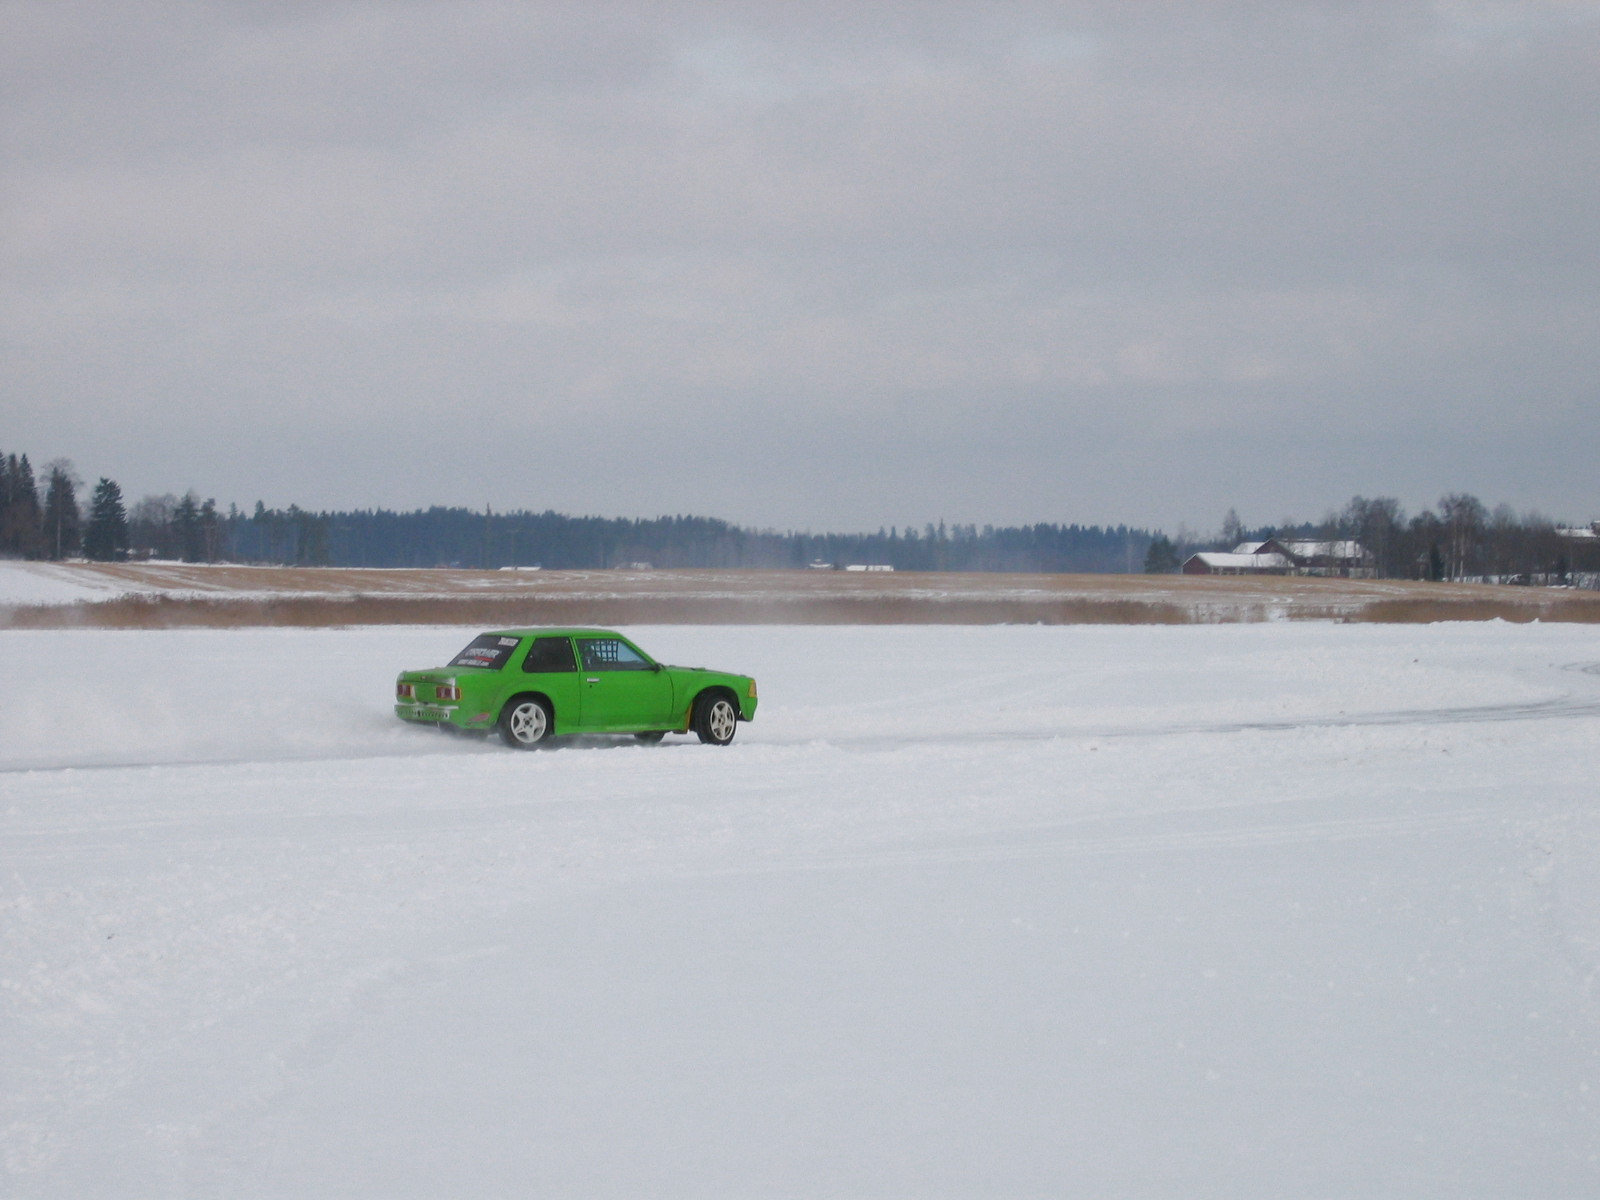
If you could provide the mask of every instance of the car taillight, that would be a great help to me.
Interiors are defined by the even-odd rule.
[[[461,700],[461,690],[456,684],[441,684],[436,687],[436,699],[457,701]]]
[[[401,682],[396,685],[396,695],[398,699],[407,700],[415,699],[415,684]]]

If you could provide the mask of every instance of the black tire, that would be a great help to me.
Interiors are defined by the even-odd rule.
[[[662,741],[665,736],[665,731],[646,731],[635,733],[634,736],[639,742],[649,745],[653,745]]]
[[[725,692],[715,691],[702,694],[696,701],[693,714],[692,726],[701,743],[716,745],[727,745],[733,740],[739,717],[739,709],[732,697]]]
[[[517,749],[534,749],[549,738],[553,725],[553,715],[548,701],[536,696],[519,696],[507,703],[500,716],[498,726],[502,739],[507,745]]]

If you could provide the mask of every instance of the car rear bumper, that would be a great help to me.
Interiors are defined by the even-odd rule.
[[[459,706],[448,704],[433,704],[417,702],[397,702],[394,707],[396,715],[408,721],[435,724],[447,722],[452,723],[459,723]]]

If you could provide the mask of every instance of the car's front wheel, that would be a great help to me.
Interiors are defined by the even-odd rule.
[[[708,744],[725,745],[731,742],[736,731],[739,713],[734,703],[726,694],[713,692],[703,695],[697,700],[694,711],[693,728],[700,741]]]
[[[507,704],[502,712],[499,722],[500,735],[507,745],[519,749],[532,749],[549,737],[553,724],[551,711],[547,702],[538,697],[518,697]]]

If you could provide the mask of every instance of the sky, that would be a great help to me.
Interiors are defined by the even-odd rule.
[[[694,512],[756,527],[844,531],[929,522],[1118,524],[1215,530],[1230,507],[1249,525],[1321,517],[1356,495],[1397,497],[1412,512],[1455,490],[1566,520],[1600,519],[1600,2],[1386,3],[658,2],[0,2],[0,451],[70,458],[83,478],[114,477],[128,497],[192,490],[222,503],[330,509],[455,505],[633,516]]]

